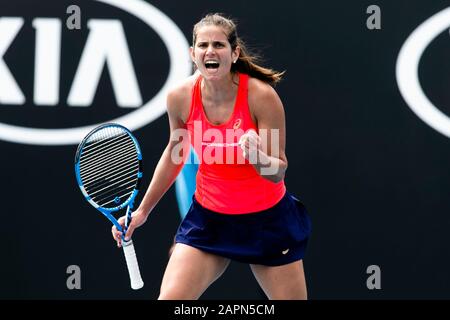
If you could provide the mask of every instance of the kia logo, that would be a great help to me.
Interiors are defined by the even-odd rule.
[[[450,137],[450,118],[434,106],[424,93],[419,81],[418,70],[421,57],[428,46],[438,35],[450,27],[450,7],[431,17],[414,30],[402,47],[398,56],[396,67],[396,76],[399,89],[405,101],[415,114],[431,127],[447,137]]]
[[[156,32],[167,49],[170,66],[167,78],[158,92],[147,102],[143,101],[121,20],[112,19],[87,19],[87,27],[89,32],[67,97],[60,97],[61,47],[61,31],[65,23],[58,18],[38,17],[33,18],[32,23],[35,33],[33,92],[32,99],[36,107],[45,106],[50,109],[63,100],[67,108],[82,108],[87,111],[92,105],[102,71],[107,68],[117,106],[130,111],[114,119],[107,119],[101,122],[112,122],[119,123],[132,130],[140,128],[161,116],[166,110],[166,96],[169,89],[191,74],[191,66],[188,49],[189,45],[183,34],[173,21],[152,5],[140,0],[93,0],[112,6],[138,18]],[[30,126],[22,126],[0,122],[0,139],[10,142],[39,145],[64,145],[77,144],[97,123],[82,126],[59,129],[38,128]],[[9,48],[25,23],[23,17],[0,17],[0,106],[5,105],[20,106],[26,102],[25,96],[4,58]]]

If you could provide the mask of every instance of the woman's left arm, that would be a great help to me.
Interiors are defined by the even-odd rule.
[[[242,136],[241,140],[244,157],[250,161],[260,175],[264,178],[276,183],[284,179],[285,173],[288,163],[285,153],[286,134],[284,109],[280,98],[276,92],[271,86],[256,79],[249,80],[249,90],[248,99],[251,113],[257,124],[259,133],[251,131]]]

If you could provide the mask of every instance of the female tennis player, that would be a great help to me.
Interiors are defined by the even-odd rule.
[[[285,117],[282,102],[272,86],[281,80],[282,73],[258,66],[256,57],[248,53],[242,40],[238,37],[235,23],[221,14],[208,14],[194,26],[192,47],[190,53],[196,72],[183,83],[168,94],[167,105],[171,134],[171,138],[159,161],[148,189],[129,226],[126,237],[130,239],[135,229],[143,224],[158,202],[174,182],[183,165],[182,161],[175,161],[175,155],[187,156],[189,140],[200,159],[193,202],[186,216],[179,226],[175,239],[175,245],[163,277],[159,299],[198,299],[209,286],[222,275],[231,260],[248,263],[259,284],[269,299],[307,299],[307,291],[302,260],[304,256],[311,226],[310,220],[305,208],[295,197],[286,191],[284,180],[287,164],[285,152]],[[120,247],[121,233],[113,226],[113,236]],[[178,138],[180,130],[188,132],[189,139]]]

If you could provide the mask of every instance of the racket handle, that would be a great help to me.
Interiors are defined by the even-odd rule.
[[[129,273],[131,284],[132,289],[136,290],[142,288],[144,284],[142,279],[141,276],[138,264],[134,247],[132,240],[126,241],[128,242],[123,241],[122,244],[127,265]]]

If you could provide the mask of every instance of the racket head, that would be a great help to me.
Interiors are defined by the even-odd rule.
[[[86,135],[79,145],[75,157],[75,175],[80,189],[88,202],[103,213],[114,212],[123,209],[126,205],[131,205],[138,192],[142,177],[142,154],[138,141],[126,127],[116,123],[105,123],[95,128]]]

